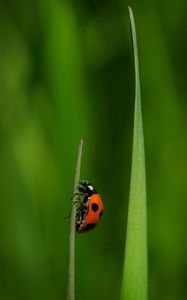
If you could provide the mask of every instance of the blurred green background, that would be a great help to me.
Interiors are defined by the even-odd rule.
[[[65,299],[67,282],[69,220],[63,220],[70,211],[77,149],[81,136],[84,140],[81,178],[89,179],[101,193],[105,207],[102,223],[92,232],[76,236],[76,299],[119,299],[121,283],[126,227],[131,161],[134,96],[134,77],[130,30],[127,5],[131,5],[134,11],[137,26],[140,66],[147,174],[149,281],[149,299],[179,300],[187,299],[187,178],[187,103],[186,99],[187,41],[186,31],[187,25],[186,13],[187,1],[114,1],[87,0],[77,1],[50,0],[26,1],[0,0],[0,300]]]

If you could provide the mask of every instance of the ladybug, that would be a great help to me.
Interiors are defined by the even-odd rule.
[[[78,190],[78,198],[76,210],[76,232],[81,233],[86,232],[94,228],[100,221],[102,217],[103,213],[103,203],[101,199],[100,195],[96,190],[95,188],[89,181],[85,180],[81,180],[79,181]]]

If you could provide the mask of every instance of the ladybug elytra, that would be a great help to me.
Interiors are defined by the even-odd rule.
[[[103,204],[100,195],[96,190],[95,188],[89,181],[85,180],[81,180],[79,183],[78,190],[78,200],[76,210],[76,230],[79,234],[80,233],[86,232],[94,228],[100,221],[102,217],[103,211]]]

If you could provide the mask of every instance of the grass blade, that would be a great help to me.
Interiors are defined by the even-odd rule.
[[[75,284],[74,267],[75,265],[74,260],[75,238],[75,221],[76,209],[76,205],[73,205],[73,202],[72,204],[72,208],[70,224],[70,228],[69,245],[69,271],[67,296],[67,300],[75,300]],[[74,196],[77,192],[78,183],[80,178],[81,157],[82,155],[82,153],[83,141],[81,138],[80,142],[77,159],[75,174],[74,183],[74,187],[73,194]],[[77,200],[75,196],[73,200]]]
[[[125,257],[123,274],[121,300],[147,300],[147,227],[146,204],[146,188],[145,167],[144,144],[143,130],[141,104],[139,69],[137,44],[135,23],[133,13],[130,7],[129,8],[130,19],[134,54],[135,76],[135,104],[134,121],[133,144],[132,161],[131,178],[130,191],[128,215],[127,230],[125,253]]]

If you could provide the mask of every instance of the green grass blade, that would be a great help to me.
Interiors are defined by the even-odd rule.
[[[76,200],[78,190],[77,189],[80,178],[81,159],[82,157],[83,139],[80,140],[80,141],[77,158],[76,168],[75,172],[74,185],[73,195],[76,195],[72,200],[72,208],[70,226],[69,246],[69,266],[68,283],[67,296],[67,300],[75,300],[75,227],[76,209],[76,205],[74,205],[73,201]]]
[[[147,300],[147,228],[146,205],[146,189],[145,166],[144,145],[143,130],[141,106],[140,86],[139,71],[138,56],[135,24],[132,9],[129,7],[130,20],[131,26],[133,45],[135,72],[135,103],[134,122],[133,143],[132,162],[131,177],[130,192],[128,216],[127,231],[125,253],[125,257],[123,275],[121,300]]]

